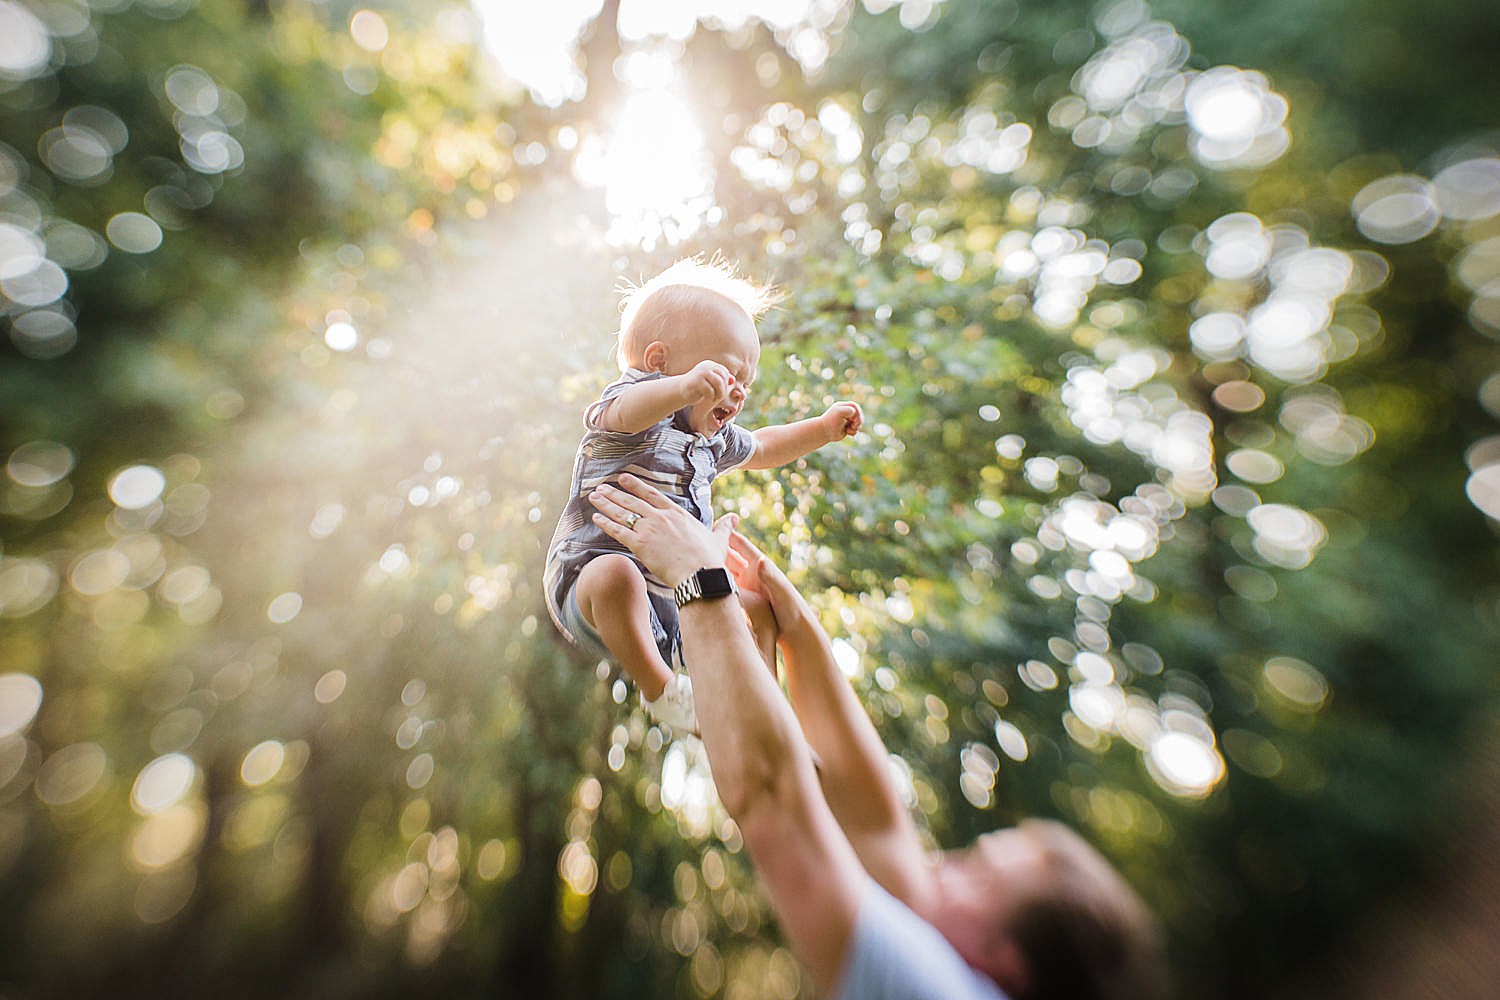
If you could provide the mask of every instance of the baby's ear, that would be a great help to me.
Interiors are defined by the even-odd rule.
[[[642,358],[645,369],[652,371],[665,371],[668,355],[668,346],[662,341],[652,341],[643,351]]]

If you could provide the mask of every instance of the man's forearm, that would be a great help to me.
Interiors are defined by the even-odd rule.
[[[699,601],[685,605],[680,616],[686,658],[690,665],[701,732],[719,797],[738,827],[749,855],[794,951],[805,963],[821,995],[831,995],[849,953],[864,877],[855,849],[843,834],[820,789],[812,760],[795,718],[753,642],[738,599],[731,597],[709,602]]]
[[[820,757],[822,785],[827,803],[866,870],[890,893],[922,913],[930,903],[931,880],[926,877],[923,847],[893,778],[888,754],[875,728],[834,659],[827,634],[810,619],[812,611],[803,603],[799,620],[783,624],[781,644],[791,702],[808,742]]]
[[[781,645],[791,703],[810,744],[820,756],[825,772],[838,775],[828,792],[836,814],[847,828],[851,820],[862,826],[879,826],[906,812],[891,778],[887,752],[874,726],[835,661],[829,639],[822,629],[793,623],[782,631]]]
[[[700,728],[721,800],[732,817],[741,822],[747,813],[788,793],[788,788],[802,777],[811,780],[811,759],[794,716],[765,665],[746,625],[743,608],[735,597],[689,602],[680,612],[684,656],[690,667]]]
[[[748,469],[767,469],[782,466],[808,454],[831,441],[825,421],[820,417],[810,417],[793,423],[766,426],[756,429],[753,433],[757,446],[756,454],[747,464]]]

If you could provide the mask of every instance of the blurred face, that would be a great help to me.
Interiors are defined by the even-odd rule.
[[[982,900],[986,910],[992,914],[1012,907],[996,906],[996,899],[1019,904],[1047,877],[1048,860],[1043,847],[1022,828],[1005,828],[981,836],[968,849],[952,853],[950,864],[955,877],[962,880],[964,888],[977,899]]]
[[[742,311],[727,301],[708,318],[696,318],[679,335],[669,350],[664,370],[669,375],[683,374],[705,360],[714,361],[728,370],[734,380],[725,398],[698,403],[689,412],[689,424],[696,433],[712,436],[735,419],[744,407],[749,388],[756,378],[760,353],[759,339],[753,321]]]
[[[1085,921],[1087,935],[1100,930],[1116,937],[1118,946],[1135,949],[1137,960],[1150,964],[1151,919],[1140,900],[1106,858],[1074,830],[1056,821],[1029,819],[1016,828],[996,831],[979,838],[970,849],[945,854],[936,872],[941,895],[932,923],[971,966],[986,973],[1011,995],[1027,995],[1032,985],[1032,971],[1014,934],[1030,907],[1041,902],[1068,908]],[[1145,983],[1151,974],[1144,964],[1131,973],[1138,976],[1146,969]]]
[[[946,853],[938,871],[942,903],[931,921],[969,965],[992,976],[1003,988],[1018,993],[1024,978],[1024,963],[1015,949],[997,948],[996,939],[1013,914],[1046,883],[1049,861],[1042,845],[1020,828],[1007,828],[983,835],[970,848]]]

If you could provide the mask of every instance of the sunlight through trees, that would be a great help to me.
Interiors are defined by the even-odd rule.
[[[554,634],[541,599],[542,562],[588,402],[613,373],[616,288],[684,255],[717,251],[788,294],[765,319],[753,423],[790,420],[854,398],[867,419],[851,446],[726,481],[717,495],[805,590],[835,637],[838,660],[883,733],[923,834],[942,847],[1029,815],[1065,818],[1116,860],[1168,925],[1179,996],[1265,996],[1318,987],[1374,917],[1444,864],[1481,818],[1469,762],[1492,720],[1500,604],[1500,165],[1488,47],[1500,30],[1481,5],[1443,4],[1419,27],[1399,3],[1360,6],[1360,53],[1335,29],[1353,5],[1331,0],[1241,12],[1227,4],[842,0],[686,6],[608,0],[547,6],[208,0],[0,1],[0,870],[7,937],[0,978],[21,995],[292,995],[811,996],[764,905],[696,742],[666,739],[610,665],[591,662]]]

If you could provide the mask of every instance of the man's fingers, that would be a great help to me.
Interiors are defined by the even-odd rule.
[[[729,543],[732,550],[748,563],[753,563],[759,558],[763,557],[763,553],[744,535],[736,530],[731,533]]]
[[[756,578],[760,585],[760,589],[771,604],[773,613],[779,621],[790,621],[783,617],[796,606],[799,595],[786,576],[770,559],[762,555],[753,562]]]
[[[609,496],[606,492],[606,488],[599,488],[590,493],[589,500],[602,515],[611,520],[623,520],[630,511],[614,497]],[[619,496],[618,491],[612,491]]]
[[[610,519],[602,513],[596,513],[591,516],[594,523],[607,534],[623,543],[626,542],[624,526]]]
[[[722,535],[727,539],[736,530],[739,520],[739,515],[731,513],[722,516],[713,524],[712,531],[716,534]]]
[[[620,489],[654,507],[664,509],[672,507],[672,501],[653,486],[637,477],[628,473],[621,476],[619,480]],[[642,513],[646,512],[644,508],[633,508]],[[605,483],[600,489],[607,487]]]
[[[602,515],[611,522],[633,522],[652,510],[651,506],[644,501],[605,484],[602,484],[589,494],[589,500]]]
[[[731,550],[726,553],[726,567],[737,580],[746,575],[746,571],[750,568],[747,560],[737,552]]]
[[[755,568],[756,575],[763,581],[771,585],[771,591],[795,591],[790,582],[775,563],[766,556],[744,535],[736,531],[731,534],[729,539],[731,550],[749,565]]]

